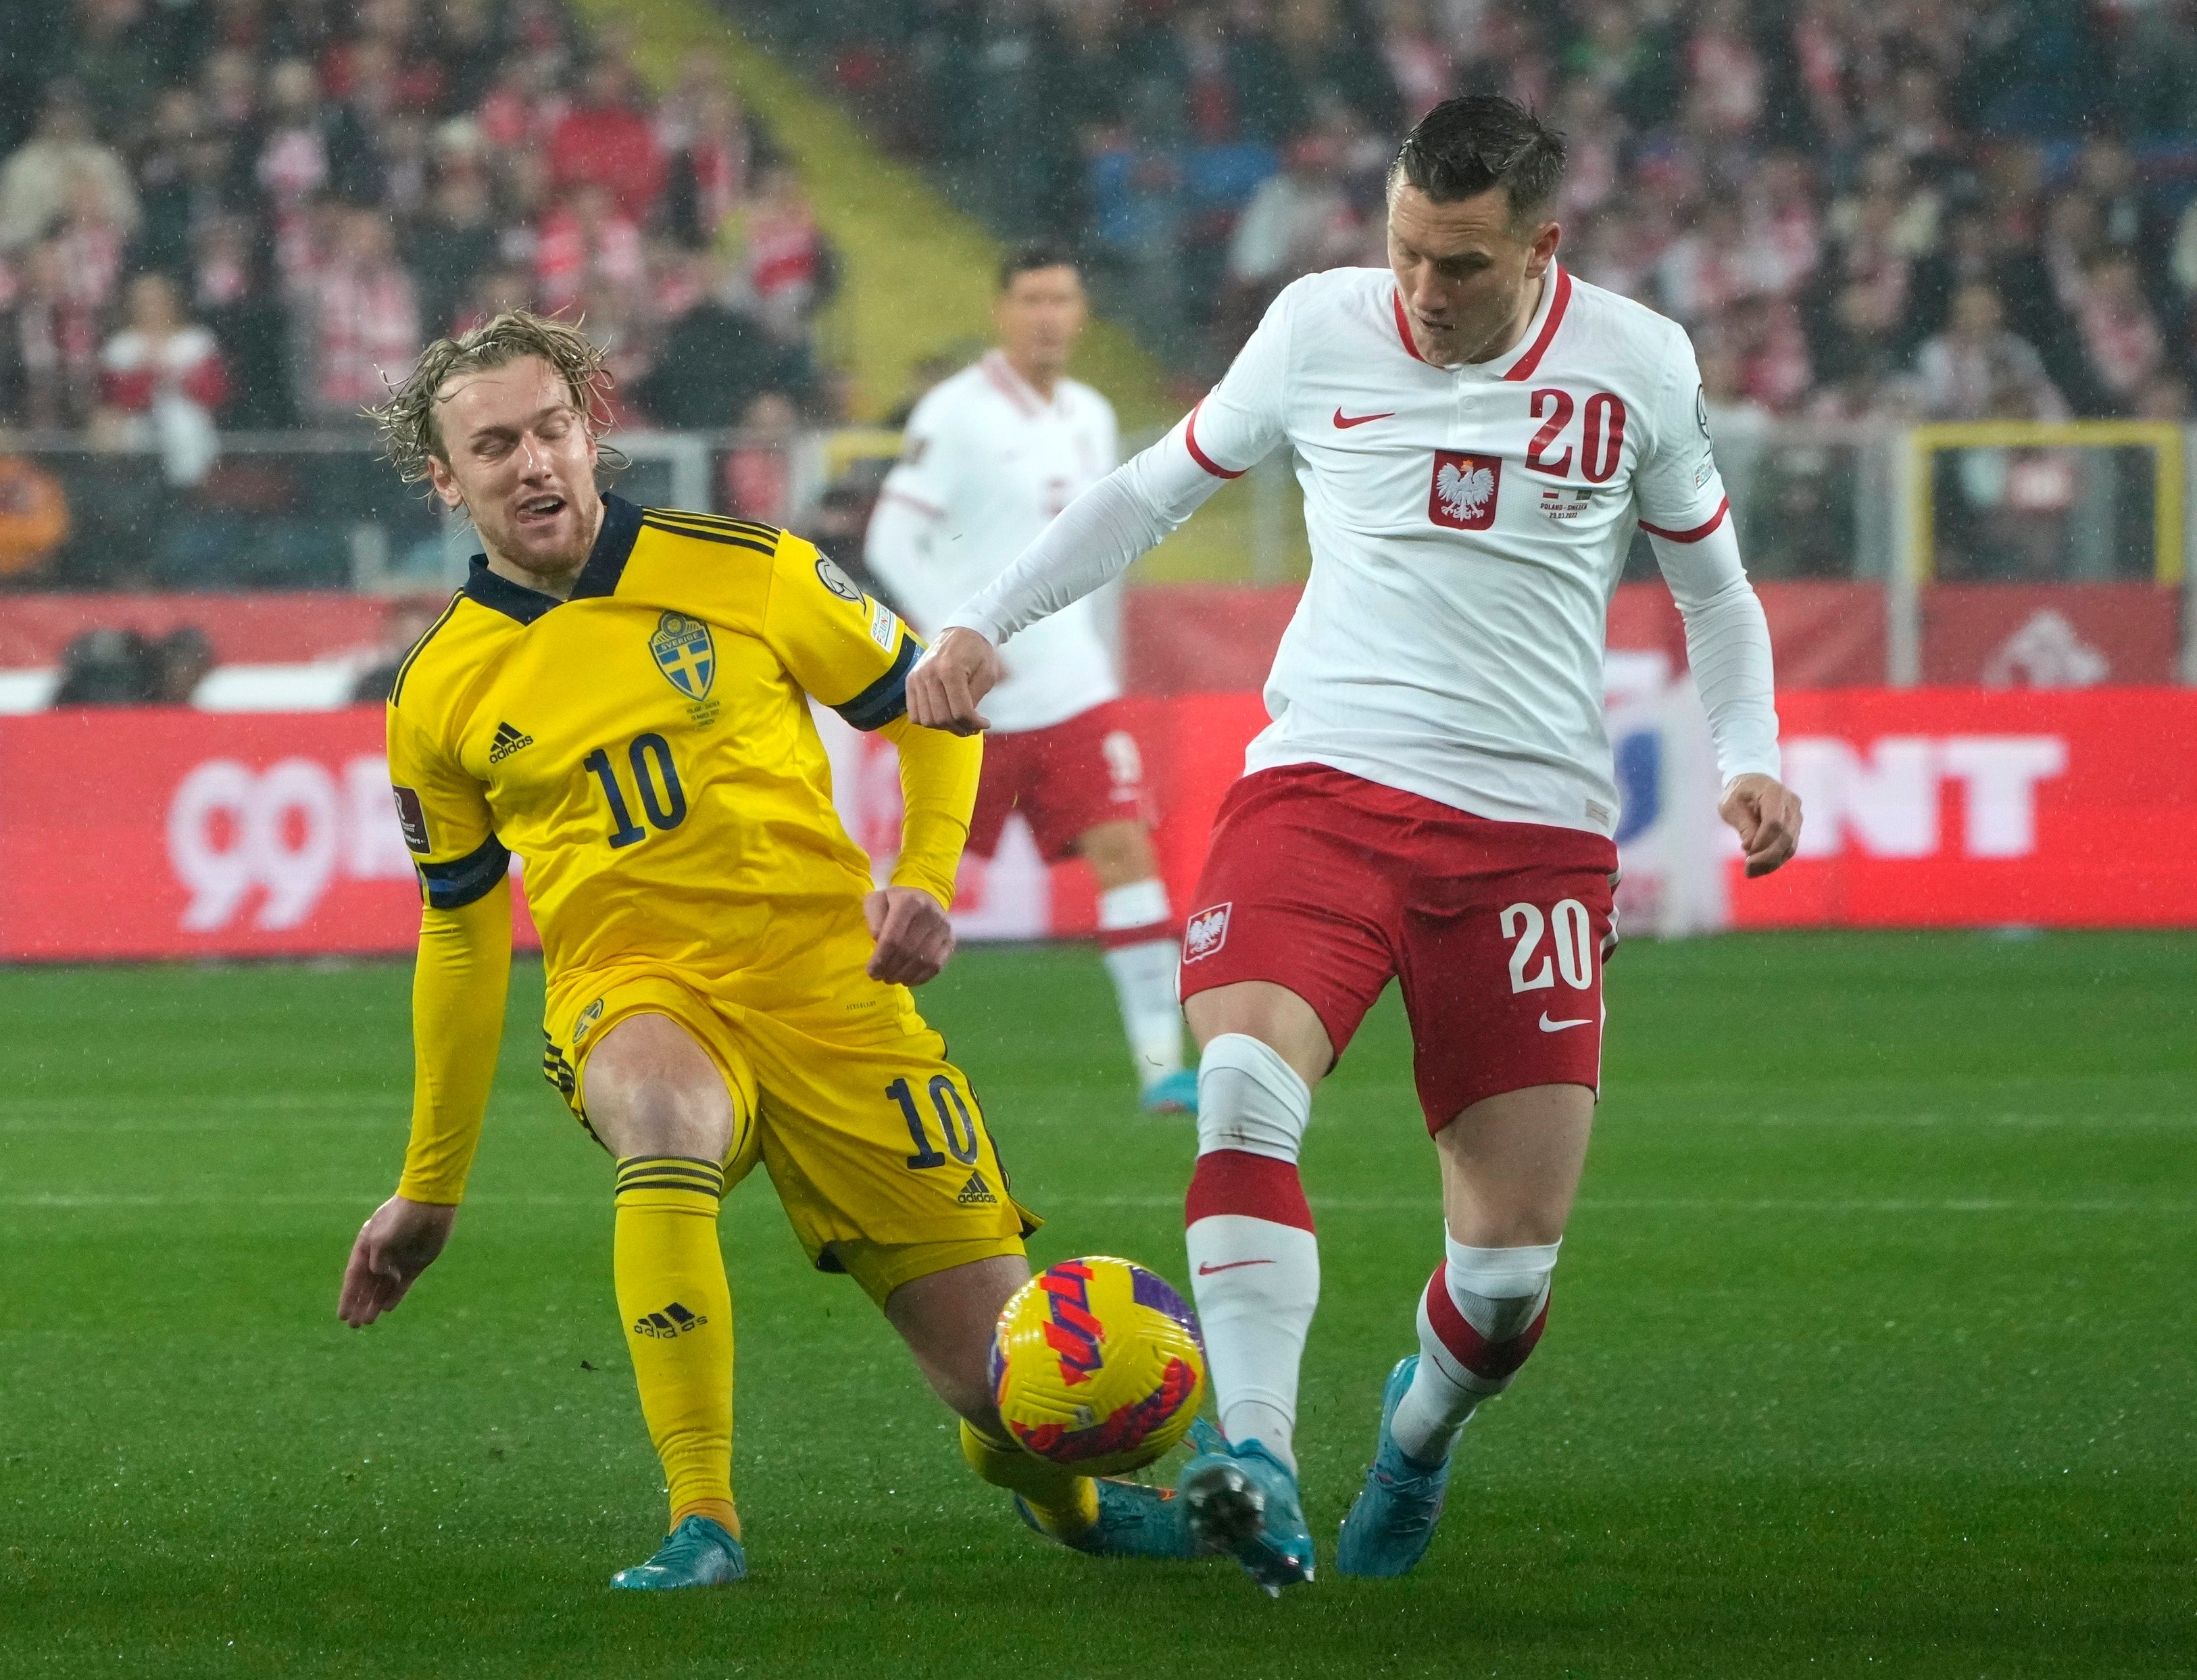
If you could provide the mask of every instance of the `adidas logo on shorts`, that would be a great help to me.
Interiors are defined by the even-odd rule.
[[[489,762],[493,765],[521,750],[534,744],[534,739],[506,721],[500,723],[493,740],[489,756]]]
[[[957,1196],[957,1204],[964,1206],[987,1205],[997,1205],[997,1200],[981,1173],[974,1173]]]

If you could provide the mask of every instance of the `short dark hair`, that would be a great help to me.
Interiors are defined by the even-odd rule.
[[[1058,267],[1075,268],[1075,258],[1067,247],[1050,240],[1029,240],[1011,248],[1001,261],[999,271],[999,291],[1003,293],[1011,288],[1016,278],[1022,274]]]
[[[1400,177],[1439,204],[1474,197],[1500,185],[1509,199],[1514,222],[1544,213],[1553,202],[1566,166],[1564,138],[1521,103],[1500,96],[1477,94],[1444,100],[1427,113],[1404,140],[1391,167],[1388,182],[1391,190]]]

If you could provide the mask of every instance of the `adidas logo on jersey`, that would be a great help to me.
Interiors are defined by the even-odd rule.
[[[534,738],[523,733],[507,721],[500,723],[493,740],[489,756],[489,762],[494,766],[519,750],[534,744]]]
[[[997,1205],[997,1199],[981,1173],[974,1173],[957,1196],[957,1204],[964,1206],[987,1205]]]
[[[705,1315],[696,1315],[675,1301],[660,1312],[652,1312],[634,1322],[632,1330],[635,1335],[661,1339],[675,1337],[687,1331],[699,1328],[708,1322]]]

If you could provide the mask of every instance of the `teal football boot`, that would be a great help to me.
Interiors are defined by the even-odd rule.
[[[1173,1491],[1108,1478],[1097,1478],[1099,1517],[1092,1529],[1071,1540],[1045,1529],[1023,1497],[1015,1496],[1015,1507],[1028,1527],[1075,1550],[1094,1555],[1129,1556],[1184,1561],[1201,1555],[1183,1515],[1182,1503]]]
[[[613,1590],[666,1590],[724,1584],[743,1579],[748,1572],[743,1546],[722,1524],[696,1514],[683,1520],[647,1562],[618,1571],[609,1583]]]
[[[1164,1075],[1144,1089],[1141,1100],[1145,1113],[1158,1115],[1182,1115],[1194,1117],[1197,1111],[1197,1077],[1195,1069],[1180,1069]]]
[[[1296,1475],[1255,1439],[1238,1445],[1228,1442],[1216,1428],[1202,1418],[1192,1426],[1191,1439],[1199,1453],[1185,1465],[1178,1480],[1178,1493],[1191,1538],[1203,1550],[1226,1552],[1273,1597],[1284,1587],[1309,1583],[1315,1574],[1313,1545],[1303,1514]]]
[[[1342,1525],[1336,1565],[1342,1574],[1385,1579],[1403,1575],[1417,1565],[1427,1550],[1443,1506],[1450,1460],[1429,1464],[1408,1456],[1394,1442],[1391,1432],[1394,1411],[1412,1384],[1420,1355],[1414,1353],[1400,1360],[1386,1382],[1376,1453],[1364,1486]]]

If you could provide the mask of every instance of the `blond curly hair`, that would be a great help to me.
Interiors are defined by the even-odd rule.
[[[599,433],[610,423],[606,398],[612,382],[600,350],[574,324],[541,316],[525,310],[510,310],[455,338],[443,338],[426,347],[405,379],[391,386],[388,400],[362,411],[376,427],[385,455],[407,484],[427,480],[431,459],[449,461],[437,414],[443,385],[455,376],[497,368],[528,356],[540,356],[558,373],[591,431]]]

